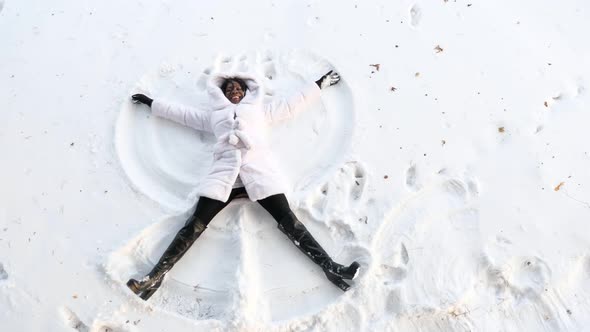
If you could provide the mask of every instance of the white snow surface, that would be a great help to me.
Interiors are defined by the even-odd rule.
[[[0,329],[6,331],[586,331],[590,323],[590,101],[589,3],[582,1],[452,1],[216,1],[89,2],[60,0],[40,2],[0,0],[0,99],[3,103],[0,127]],[[195,206],[190,194],[211,162],[212,137],[152,116],[147,107],[130,103],[129,95],[140,92],[198,106],[207,102],[204,84],[210,74],[227,69],[252,71],[264,77],[269,99],[334,69],[343,81],[322,91],[322,99],[297,117],[273,129],[273,150],[294,187],[288,195],[291,207],[338,263],[360,262],[363,270],[344,294],[276,228],[276,222],[257,204],[239,198],[222,211],[167,277],[160,290],[146,303],[130,292],[124,282],[148,272]]]

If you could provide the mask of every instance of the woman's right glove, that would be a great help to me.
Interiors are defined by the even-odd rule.
[[[143,94],[135,94],[131,96],[132,102],[138,104],[136,103],[141,103],[147,105],[151,107],[153,101],[154,100]]]
[[[315,82],[321,90],[329,86],[336,84],[340,81],[340,77],[338,73],[333,73],[332,69],[331,71],[330,71]]]

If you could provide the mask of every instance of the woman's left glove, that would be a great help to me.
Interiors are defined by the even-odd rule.
[[[135,94],[131,96],[132,102],[137,103],[141,103],[147,105],[151,107],[153,101],[154,100],[143,94]]]
[[[336,84],[340,81],[340,77],[338,73],[333,73],[332,69],[331,71],[330,71],[326,74],[316,81],[316,83],[320,89],[323,89],[329,86]]]

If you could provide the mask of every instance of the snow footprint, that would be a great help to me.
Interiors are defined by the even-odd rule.
[[[453,178],[449,178],[443,182],[442,186],[447,193],[447,197],[453,204],[453,206],[460,207],[465,207],[465,209],[460,209],[460,213],[470,209],[464,205],[471,200],[478,197],[480,189],[478,184],[476,180],[470,178],[466,179]],[[477,210],[473,210],[473,214],[477,214]]]
[[[160,66],[159,71],[159,76],[162,78],[168,78],[172,76],[177,70],[179,66],[174,64],[168,63],[164,63]]]
[[[243,54],[235,56],[223,56],[218,58],[216,66],[218,71],[225,72],[245,72],[249,71],[250,67],[248,61],[248,55]]]
[[[199,89],[204,91],[207,87],[208,80],[212,74],[222,72],[248,72],[251,68],[249,61],[249,56],[245,54],[242,54],[237,56],[231,56],[223,55],[216,57],[212,65],[205,68],[199,76],[196,84]]]
[[[263,64],[262,63],[264,75],[267,79],[271,80],[275,79],[277,74],[276,69],[275,62],[272,55],[268,55],[264,57]]]
[[[196,84],[198,89],[205,91],[207,87],[207,84],[210,78],[210,75],[214,72],[214,68],[212,67],[206,67],[199,76]]]
[[[384,300],[385,312],[399,314],[403,309],[401,283],[407,278],[408,270],[408,265],[410,258],[405,244],[403,242],[389,255],[381,259],[381,263],[375,276],[383,281],[383,290],[385,294]]]
[[[393,252],[391,256],[383,258],[382,263],[380,269],[379,275],[384,278],[386,285],[396,285],[405,279],[407,275],[407,266],[409,262],[409,257],[408,252],[404,243],[402,242],[398,249]]]
[[[417,178],[417,171],[416,166],[417,165],[413,164],[407,169],[406,174],[406,178],[405,182],[407,187],[411,190],[413,191],[417,191],[421,189],[421,185],[418,183]]]
[[[344,240],[350,241],[356,238],[354,227],[357,226],[359,220],[366,224],[368,220],[366,216],[357,217],[359,208],[362,208],[365,201],[365,189],[367,181],[367,175],[363,166],[358,161],[350,161],[336,171],[336,174],[327,182],[318,188],[314,195],[304,202],[303,211],[317,222],[325,224],[335,236]]]
[[[65,306],[59,307],[59,312],[63,321],[65,325],[76,330],[80,332],[89,332],[89,327],[83,322],[80,319],[71,309]]]
[[[239,72],[248,71],[249,67],[248,61],[248,57],[245,53],[232,56],[228,55],[222,55],[218,56],[214,62],[214,68],[216,72]]]
[[[481,242],[479,238],[479,213],[470,200],[479,192],[477,181],[455,177],[442,177],[437,174],[427,177],[422,184],[418,184],[417,168],[412,164],[406,173],[406,185],[417,191],[401,201],[395,206],[376,232],[372,252],[376,254],[376,274],[368,277],[374,277],[376,285],[382,285],[380,291],[386,294],[383,304],[384,314],[404,315],[421,310],[428,310],[428,307],[407,306],[419,297],[421,302],[437,301],[451,290],[456,293],[469,292],[474,279],[468,274],[457,272],[476,269],[478,262],[470,253],[477,250]],[[427,276],[415,273],[424,268],[441,277],[435,282]],[[469,231],[469,236],[464,236],[465,231]],[[413,287],[417,282],[421,287]],[[413,291],[406,291],[407,286]]]
[[[549,283],[552,274],[551,270],[545,261],[537,257],[521,257],[513,259],[510,263],[511,269],[508,275],[508,277],[515,289],[519,291],[522,294],[527,294],[531,292],[537,296],[543,293],[547,284]]]
[[[549,287],[552,283],[552,271],[546,262],[535,256],[526,256],[514,257],[495,263],[485,254],[482,258],[480,270],[484,276],[485,284],[494,291],[498,304],[508,308],[519,305],[521,309],[519,316],[526,317],[527,321],[535,320],[548,324],[551,330],[560,331],[564,330],[563,322],[559,317],[559,312],[566,313],[567,309],[564,305],[561,292]]]
[[[496,295],[501,296],[506,294],[511,296],[515,299],[526,297],[536,301],[544,291],[551,278],[551,269],[544,261],[537,257],[513,257],[500,266],[493,264],[489,257],[484,255],[481,261],[481,266],[480,270],[484,273],[486,282],[489,287],[494,290]]]
[[[364,318],[358,307],[358,304],[353,302],[348,302],[346,303],[341,303],[332,310],[331,315],[328,315],[329,319],[321,317],[317,317],[312,324],[303,330],[298,326],[289,327],[289,331],[323,331],[330,332],[353,331],[363,331]]]
[[[320,187],[318,192],[312,200],[312,207],[309,211],[315,219],[321,219],[327,216],[345,216],[359,204],[363,199],[365,189],[367,180],[367,175],[363,166],[358,161],[351,161],[344,164],[331,179]]]
[[[1,262],[0,264],[0,281],[5,280],[8,278],[8,274],[4,268],[3,264]]]
[[[422,11],[421,7],[417,4],[415,4],[410,8],[409,12],[410,18],[410,25],[415,28],[419,25],[422,18]]]

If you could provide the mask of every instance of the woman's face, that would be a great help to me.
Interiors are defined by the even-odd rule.
[[[245,94],[240,84],[237,82],[233,80],[229,80],[224,92],[225,96],[234,104],[236,104],[240,102],[243,98]]]

